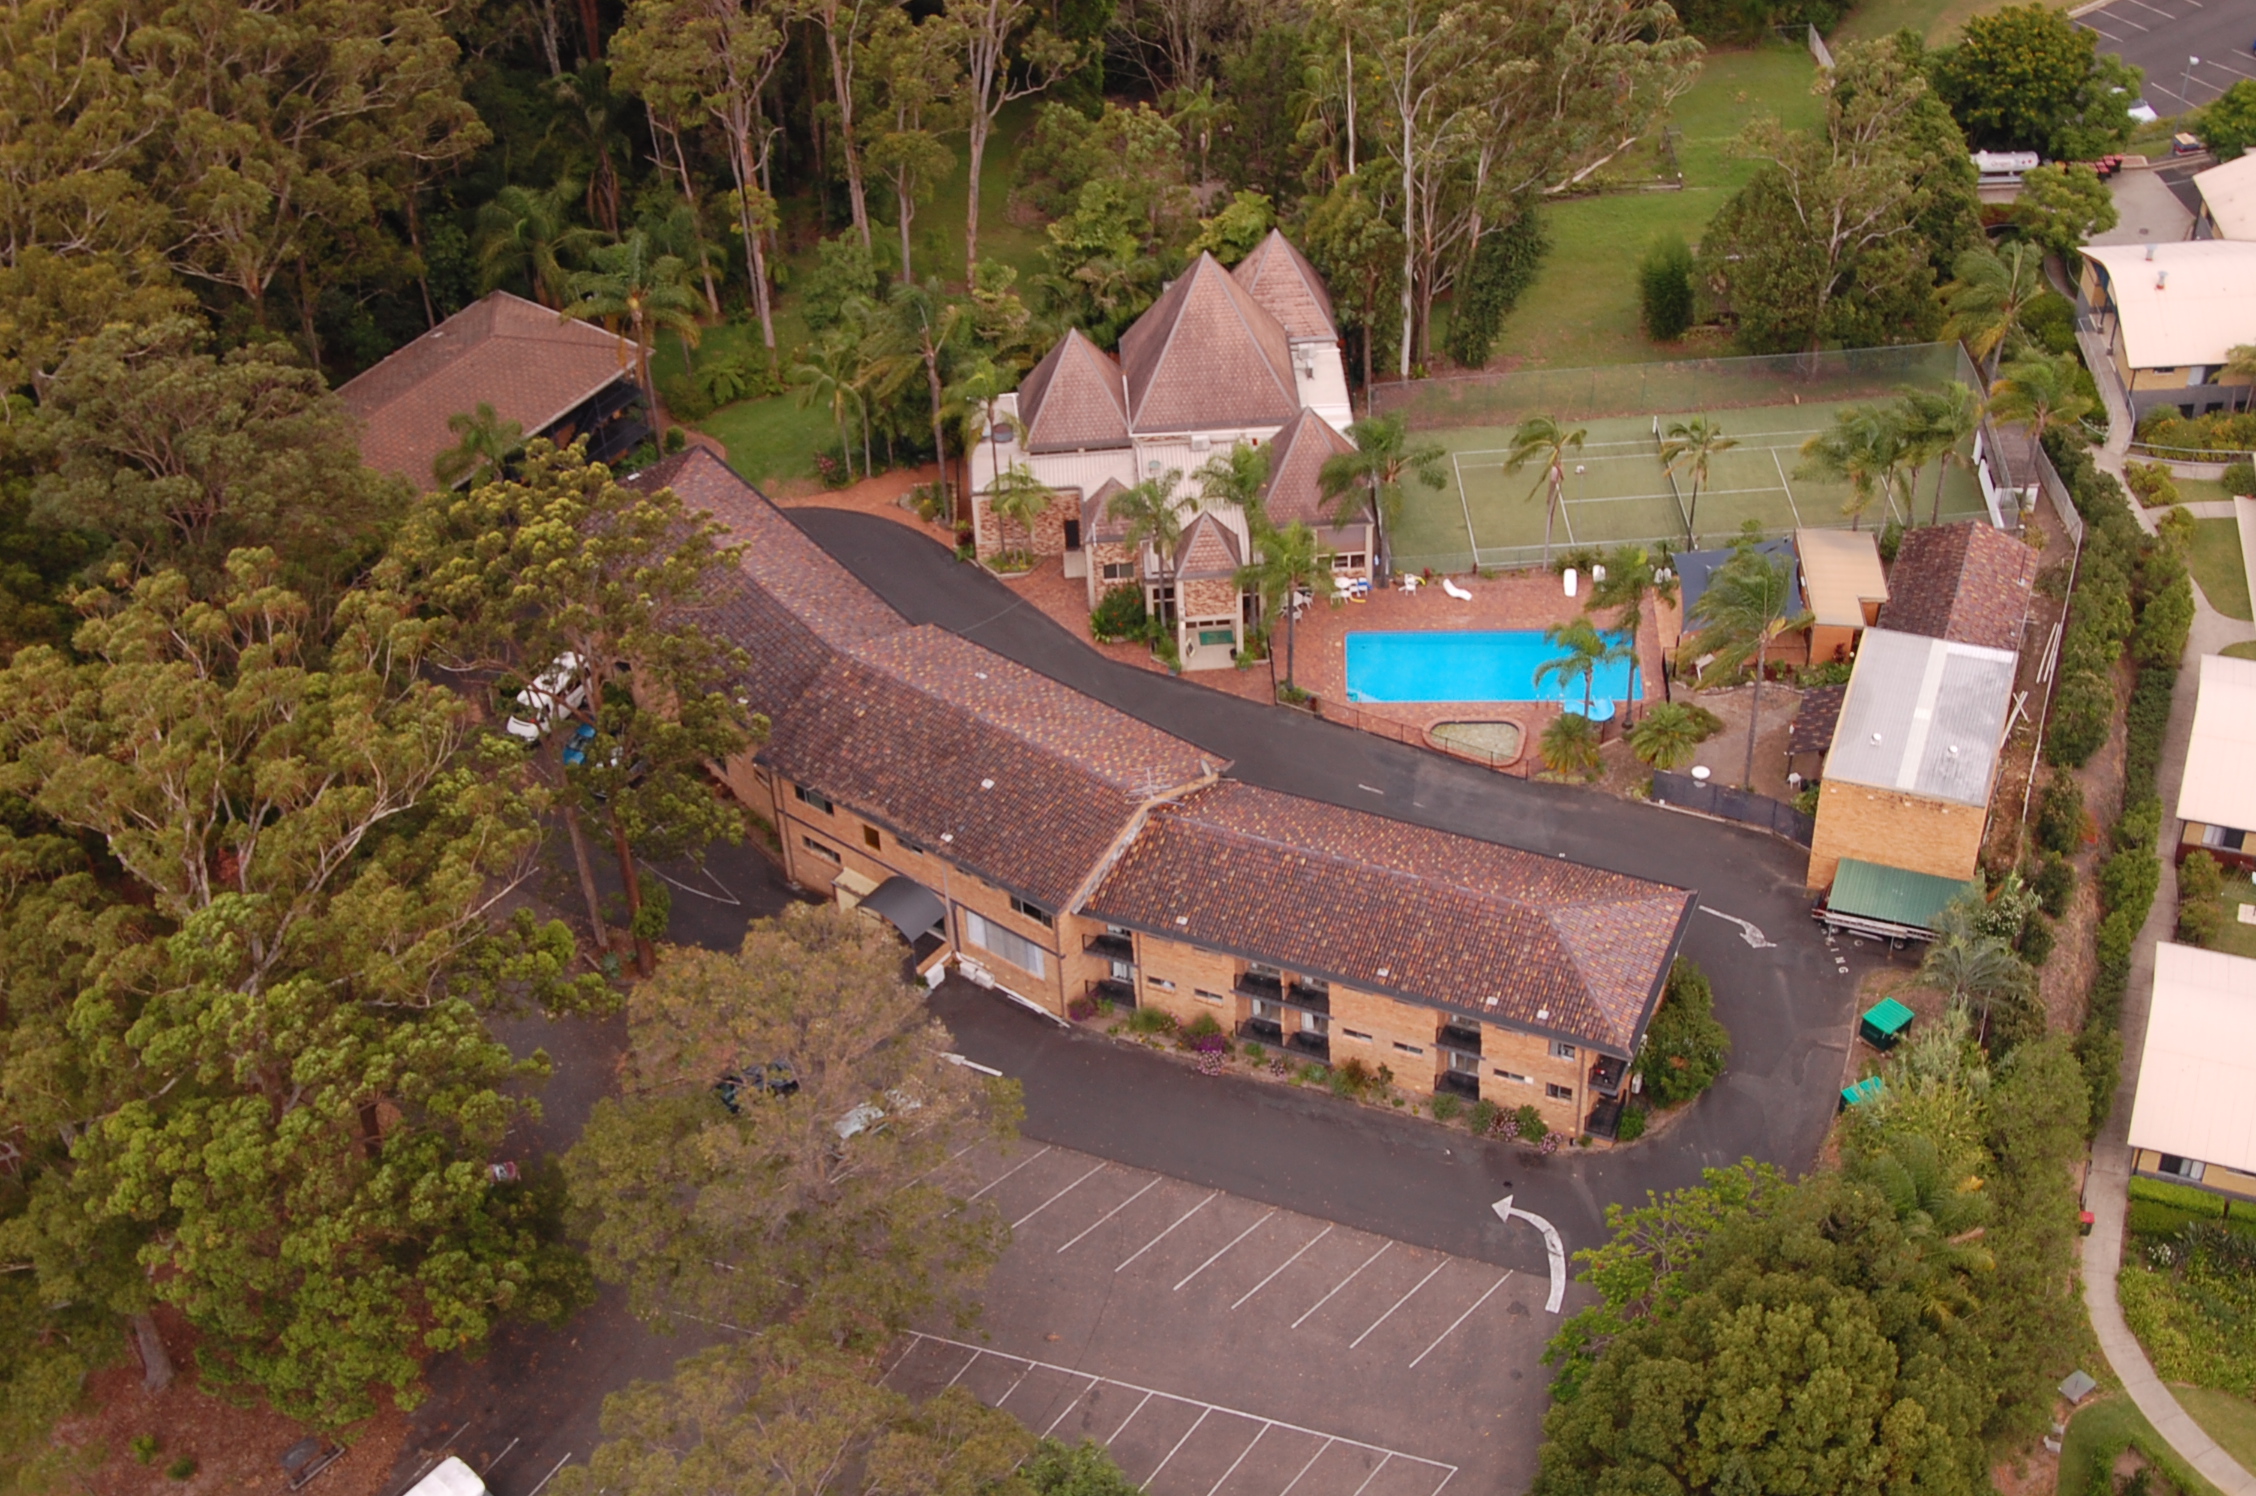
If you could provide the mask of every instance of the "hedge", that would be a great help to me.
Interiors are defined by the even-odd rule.
[[[2129,1180],[2128,1195],[2131,1200],[2152,1202],[2208,1219],[2225,1217],[2227,1202],[2224,1197],[2188,1185],[2138,1176]]]

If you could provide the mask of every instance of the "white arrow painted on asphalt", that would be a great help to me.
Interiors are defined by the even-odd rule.
[[[1545,1242],[1548,1258],[1551,1288],[1546,1308],[1549,1313],[1558,1314],[1561,1309],[1566,1283],[1566,1264],[1562,1241],[1555,1227],[1546,1219],[1513,1206],[1513,1196],[1509,1195],[1491,1205],[1499,1218],[1507,1224],[1515,1215],[1530,1222],[1541,1232]]]
[[[1775,948],[1775,943],[1769,941],[1759,927],[1747,920],[1723,912],[1702,904],[1702,911],[1738,926],[1741,932],[1741,938],[1753,949]]]

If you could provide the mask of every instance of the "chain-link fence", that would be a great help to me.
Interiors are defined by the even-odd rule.
[[[1815,820],[1792,806],[1745,790],[1669,771],[1656,771],[1653,776],[1652,797],[1657,802],[1753,826],[1807,847],[1812,843]]]

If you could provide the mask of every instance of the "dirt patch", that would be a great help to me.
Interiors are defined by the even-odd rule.
[[[2057,1489],[2060,1456],[2040,1446],[2022,1451],[1994,1466],[1991,1472],[1993,1488],[2001,1496],[2053,1496]]]

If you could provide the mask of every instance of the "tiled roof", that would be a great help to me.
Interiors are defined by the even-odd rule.
[[[1053,910],[1065,907],[1147,801],[1217,773],[1223,764],[1195,747],[931,624],[871,639],[846,654],[776,724],[761,757],[782,772],[994,882]]]
[[[1105,482],[1081,501],[1083,545],[1104,542],[1120,542],[1126,538],[1127,524],[1110,516],[1109,507],[1114,497],[1126,491],[1126,487],[1116,479],[1107,478]]]
[[[1282,324],[1291,338],[1336,340],[1339,335],[1328,291],[1312,265],[1279,230],[1275,230],[1232,270],[1233,276]]]
[[[1886,629],[2016,652],[2021,645],[2037,554],[2021,541],[1980,521],[1914,528],[1905,534],[1889,579],[1889,596],[1879,623]]]
[[[528,437],[538,435],[614,381],[632,377],[631,345],[624,339],[499,290],[459,312],[339,388],[338,397],[362,425],[361,456],[368,466],[400,475],[422,486],[433,483],[432,459],[458,444],[447,419],[487,402],[502,420],[517,423]]]
[[[1026,448],[1032,453],[1127,446],[1130,440],[1120,366],[1077,329],[1070,329],[1021,384],[1018,394],[1018,413],[1026,428]]]
[[[1354,452],[1353,445],[1312,409],[1303,409],[1293,422],[1277,434],[1269,449],[1269,475],[1262,491],[1264,513],[1272,525],[1280,528],[1297,520],[1319,529],[1328,526],[1333,505],[1327,502],[1320,486],[1320,470],[1330,457]]]
[[[1187,580],[1233,576],[1245,562],[1234,532],[1211,513],[1201,512],[1184,528],[1175,570],[1178,579]]]
[[[1789,731],[1788,753],[1826,753],[1831,746],[1847,687],[1844,683],[1811,688],[1803,692]]]
[[[689,509],[710,512],[727,531],[727,543],[742,546],[741,571],[733,574],[714,607],[708,624],[751,657],[746,692],[750,707],[776,720],[843,650],[906,627],[905,620],[814,542],[752,486],[709,451],[694,446],[622,481],[626,486],[650,491],[670,487]]]
[[[1198,431],[1285,424],[1300,410],[1286,329],[1208,254],[1204,253],[1124,334],[1119,347],[1129,395],[1129,426],[1137,432]]]
[[[1643,1030],[1694,901],[1690,892],[1227,780],[1158,809],[1085,906],[1089,915],[1376,992],[1392,993],[1628,1055]]]

